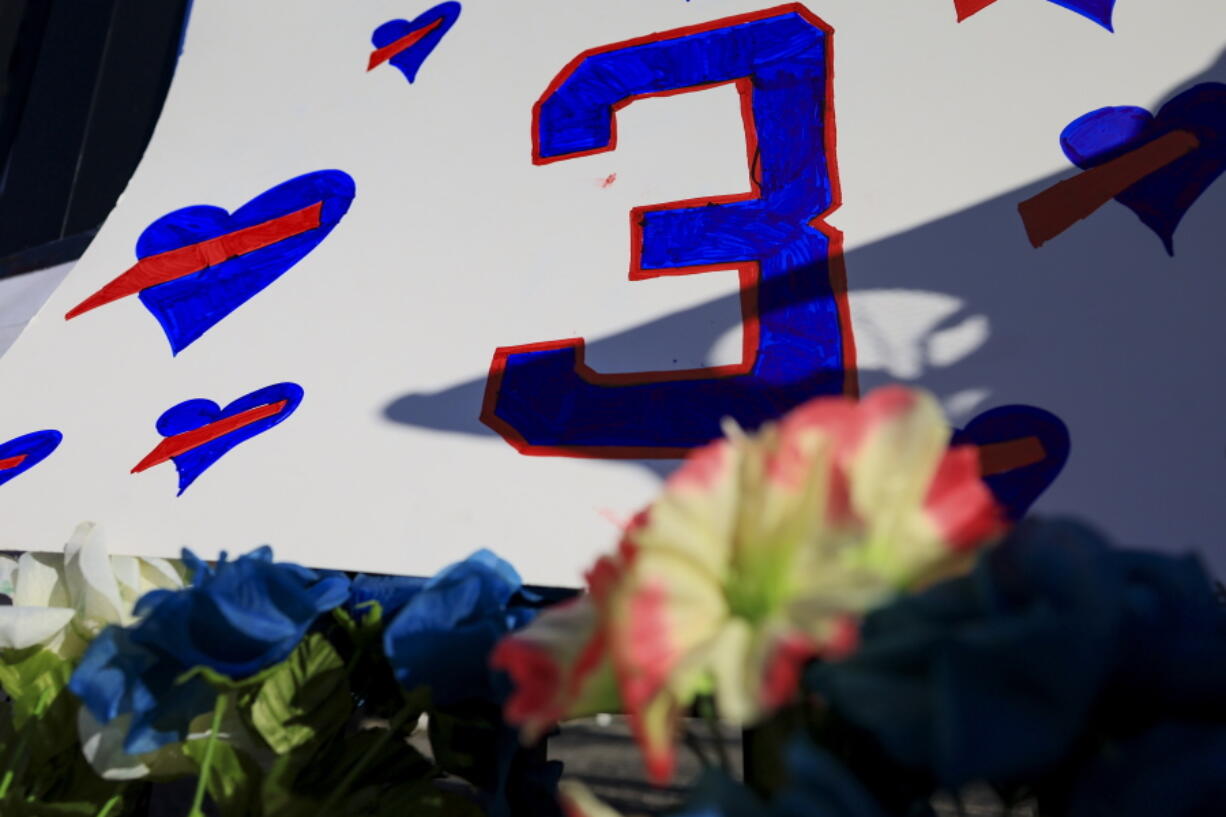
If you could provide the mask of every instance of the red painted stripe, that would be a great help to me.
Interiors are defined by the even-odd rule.
[[[0,459],[0,471],[8,470],[17,467],[27,458],[25,454],[3,459]]]
[[[256,407],[193,430],[166,438],[132,469],[131,473],[137,473],[167,461],[172,458],[267,417],[277,414],[287,405],[287,401],[283,400],[276,403]]]
[[[1057,184],[1020,204],[1018,208],[1031,244],[1037,248],[1066,230],[1078,221],[1087,217],[1137,182],[1197,149],[1201,144],[1195,135],[1186,131],[1173,131],[1132,151]]]
[[[389,44],[374,51],[370,57],[367,70],[371,70],[411,47],[440,25],[444,18],[439,18],[424,28],[413,31]]]
[[[982,476],[990,476],[1039,463],[1046,457],[1046,451],[1038,437],[1029,436],[1009,441],[979,446],[980,471]]]
[[[961,22],[988,7],[994,4],[998,0],[954,0],[955,9],[956,9],[958,22]]]
[[[137,293],[144,289],[194,273],[231,259],[272,245],[320,226],[323,202],[318,202],[305,208],[259,224],[237,230],[208,240],[144,258],[68,312],[65,316],[67,320],[114,301]]]

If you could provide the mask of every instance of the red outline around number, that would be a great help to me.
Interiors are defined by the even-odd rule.
[[[735,83],[739,94],[751,188],[751,192],[636,206],[629,213],[631,233],[629,280],[737,269],[740,283],[743,335],[742,360],[735,364],[694,369],[614,373],[598,373],[585,363],[584,338],[570,338],[496,348],[489,372],[480,419],[523,455],[611,459],[650,459],[685,458],[692,448],[605,446],[538,446],[529,443],[512,427],[495,414],[496,404],[509,355],[563,348],[575,348],[576,375],[593,385],[623,385],[736,376],[750,372],[757,354],[760,337],[757,290],[760,275],[759,262],[717,264],[645,270],[641,267],[642,231],[640,220],[643,212],[754,200],[761,195],[756,177],[757,137],[752,108],[752,84],[748,77],[631,96],[612,105],[611,137],[608,146],[552,157],[540,156],[539,121],[541,106],[584,61],[591,56],[643,44],[657,42],[795,12],[830,36],[835,29],[797,2],[762,10],[662,32],[585,50],[568,63],[537,100],[532,109],[532,162],[537,166],[616,150],[618,139],[617,112],[639,99],[674,96]],[[832,196],[830,206],[808,223],[829,238],[830,246],[827,260],[831,287],[838,309],[843,345],[844,395],[859,396],[856,357],[847,291],[842,232],[823,220],[843,204],[837,153],[837,132],[834,102],[834,54],[832,37],[826,43],[825,103],[825,149]]]

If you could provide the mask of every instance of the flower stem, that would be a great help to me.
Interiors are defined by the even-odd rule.
[[[192,804],[188,817],[204,817],[202,807],[216,744],[228,698],[228,694],[218,694],[214,709],[210,732],[206,744],[204,757],[201,764],[197,785]]]
[[[116,794],[107,801],[99,812],[97,817],[108,817],[111,813],[122,801],[122,795]]]
[[[29,718],[20,730],[16,744],[12,764],[0,779],[0,800],[5,799],[15,779],[18,769],[24,767],[28,759],[25,756],[30,734],[37,724],[36,718],[44,714],[57,692],[56,688],[48,688],[41,693],[34,706],[33,716]]]
[[[337,805],[360,775],[374,759],[376,755],[391,738],[398,733],[410,717],[421,713],[415,701],[409,701],[392,719],[387,730],[374,742],[358,762],[354,765],[316,813],[326,815],[335,813]]]
[[[698,700],[698,708],[709,729],[721,770],[730,775],[732,771],[732,764],[720,729],[715,707],[714,697],[705,694]]]
[[[16,743],[12,763],[0,780],[0,800],[6,799],[16,776],[17,768],[24,765],[25,755],[29,734],[30,725],[28,722],[22,729]]]

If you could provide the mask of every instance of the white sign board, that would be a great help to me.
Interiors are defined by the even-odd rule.
[[[279,557],[317,566],[425,575],[481,546],[495,549],[534,582],[572,585],[687,448],[710,436],[725,413],[753,426],[813,393],[844,393],[898,379],[933,389],[971,441],[1007,454],[996,488],[1017,507],[1083,515],[1127,543],[1203,550],[1222,572],[1226,558],[1209,550],[1226,526],[1226,320],[1226,184],[1216,182],[1226,165],[1226,4],[1213,0],[1109,0],[819,0],[774,8],[749,0],[466,0],[461,4],[381,0],[196,0],[168,102],[140,168],[89,250],[0,364],[0,549],[57,549],[78,520],[104,522],[114,551],[172,556],[185,545],[208,557],[271,542]]]

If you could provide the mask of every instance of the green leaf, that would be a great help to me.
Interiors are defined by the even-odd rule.
[[[326,748],[298,777],[298,789],[301,793],[324,799],[345,780],[346,776],[368,755],[372,756],[352,784],[354,791],[365,787],[397,784],[426,778],[434,772],[434,766],[401,735],[386,739],[387,729],[367,729],[340,740],[331,741]]]
[[[459,777],[486,791],[494,791],[499,788],[506,767],[520,747],[517,735],[503,724],[500,712],[496,706],[473,704],[432,710],[429,716],[429,738],[433,756],[438,766],[448,773]]]
[[[234,679],[207,666],[201,665],[195,666],[184,672],[175,679],[175,685],[182,685],[197,677],[201,678],[212,687],[223,694],[228,692],[248,690],[255,687],[277,672],[282,664],[275,664],[251,676],[241,679]]]
[[[206,791],[224,817],[251,817],[260,813],[258,800],[261,772],[255,762],[224,740],[218,739],[214,744],[210,770],[206,784]],[[205,738],[188,741],[183,746],[184,753],[194,761],[199,769],[203,763],[209,740]]]
[[[66,687],[73,668],[68,661],[41,647],[36,646],[27,649],[0,651],[0,686],[12,699],[10,711],[13,735],[11,747],[0,747],[0,755],[11,756],[7,762],[33,767],[43,767],[54,756],[77,743],[76,715],[79,704]]]
[[[258,732],[278,754],[285,754],[313,740],[324,740],[345,723],[353,708],[344,665],[336,651],[322,635],[312,634],[305,639],[277,669],[265,679],[251,703],[249,714],[251,722]]]
[[[0,650],[0,685],[13,701],[12,708],[15,726],[20,730],[30,718],[46,718],[48,727],[69,726],[75,734],[73,719],[75,712],[74,701],[65,689],[74,668],[69,662],[54,653],[39,646],[35,646],[22,650]]]
[[[96,817],[103,803],[81,802],[74,802],[50,803],[10,799],[0,803],[0,812],[7,817]],[[116,815],[122,813],[120,809],[112,808],[111,814]]]

